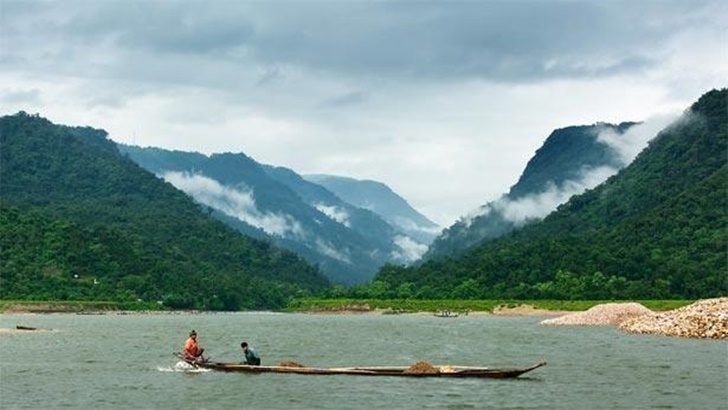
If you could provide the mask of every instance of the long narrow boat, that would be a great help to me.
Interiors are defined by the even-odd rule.
[[[412,371],[412,367],[401,366],[363,367],[348,367],[330,368],[295,366],[255,366],[237,363],[208,361],[200,362],[185,360],[189,364],[197,368],[228,372],[255,373],[276,373],[318,375],[344,375],[377,376],[426,377],[490,378],[515,378],[545,365],[547,362],[541,362],[529,367],[521,368],[496,368],[461,366],[431,366],[430,371]]]

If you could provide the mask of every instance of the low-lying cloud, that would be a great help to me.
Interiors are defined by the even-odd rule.
[[[574,195],[580,194],[589,189],[593,188],[620,170],[607,166],[591,169],[584,172],[581,179],[575,181],[569,180],[558,186],[552,183],[547,190],[541,193],[520,198],[516,200],[502,199],[492,204],[493,208],[501,213],[504,218],[518,226],[531,219],[542,219]]]
[[[485,216],[494,211],[499,213],[504,219],[518,226],[532,219],[542,219],[573,196],[595,187],[617,173],[619,169],[607,166],[584,168],[579,178],[574,180],[568,180],[559,185],[551,182],[543,192],[514,200],[505,197],[485,205],[473,211],[462,220],[469,227],[475,218]],[[606,127],[597,135],[597,141],[614,149],[623,165],[628,166],[634,159],[660,131],[676,121],[676,115],[663,115],[651,118],[641,123],[633,125],[621,134],[610,127]]]
[[[606,128],[598,134],[597,141],[607,145],[612,148],[619,154],[620,158],[625,166],[632,162],[635,158],[659,132],[675,121],[677,117],[676,115],[664,115],[653,117],[643,122],[632,126],[624,134],[619,134],[610,128]]]
[[[319,253],[334,259],[338,260],[347,264],[351,264],[352,263],[350,258],[344,251],[338,250],[327,241],[317,237],[315,244],[316,249]]]
[[[266,233],[284,238],[300,238],[304,236],[304,232],[300,224],[292,216],[260,211],[256,205],[254,196],[252,191],[227,187],[210,178],[201,175],[182,172],[167,172],[162,175],[163,179],[194,198],[198,202],[218,210],[226,214],[265,231]]]
[[[426,251],[428,247],[411,239],[409,236],[399,235],[394,238],[394,243],[396,247],[392,254],[393,258],[398,261],[409,262],[419,260]]]
[[[332,220],[341,224],[349,228],[351,227],[349,219],[349,215],[345,210],[335,206],[330,206],[322,203],[318,203],[314,205],[317,210],[325,215]]]
[[[567,180],[558,186],[551,182],[546,189],[540,193],[526,196],[518,199],[512,200],[505,196],[497,200],[484,205],[469,213],[462,221],[466,227],[470,226],[476,218],[486,216],[493,212],[497,212],[507,221],[519,226],[530,220],[537,219],[542,219],[574,195],[580,194],[587,190],[595,187],[620,170],[605,166],[585,170],[580,179],[576,180]]]

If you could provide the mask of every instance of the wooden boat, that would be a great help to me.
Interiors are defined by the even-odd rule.
[[[438,317],[447,318],[455,318],[459,316],[459,313],[455,312],[445,311],[439,311],[435,312],[434,316]]]
[[[317,367],[291,366],[255,366],[238,363],[207,361],[195,361],[185,360],[181,355],[177,355],[182,360],[197,368],[228,372],[255,373],[280,373],[314,375],[344,375],[377,376],[426,377],[488,378],[515,378],[545,365],[547,362],[541,362],[529,367],[521,368],[496,368],[461,366],[431,366],[432,370],[420,372],[412,371],[412,367],[402,366],[358,367],[325,368]]]

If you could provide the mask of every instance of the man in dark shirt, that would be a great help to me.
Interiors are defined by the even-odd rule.
[[[260,358],[253,348],[249,347],[247,342],[242,342],[241,347],[244,353],[246,359],[244,363],[250,365],[260,365],[261,361]]]

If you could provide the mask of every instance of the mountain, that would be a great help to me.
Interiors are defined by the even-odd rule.
[[[379,267],[387,263],[405,263],[420,256],[410,254],[411,240],[398,232],[373,212],[352,206],[321,186],[307,181],[289,169],[261,164],[242,153],[226,153],[207,156],[203,154],[119,145],[120,151],[145,168],[163,178],[207,207],[212,215],[243,233],[260,238],[264,238],[295,252],[318,266],[334,282],[350,285],[370,280]]]
[[[293,295],[316,293],[330,285],[321,272],[291,252],[280,249],[267,242],[246,237],[213,218],[189,197],[120,154],[115,143],[108,139],[105,130],[57,125],[41,117],[22,113],[0,118],[0,293],[0,299],[30,299],[141,300],[147,302],[160,302],[169,307],[223,310],[283,307]]]
[[[412,208],[406,200],[394,192],[386,185],[380,182],[368,180],[360,180],[345,177],[321,174],[310,174],[303,177],[308,180],[324,187],[345,201],[358,207],[370,210],[380,216],[396,229],[423,245],[429,245],[440,230],[439,226]]]
[[[271,177],[284,184],[297,193],[304,202],[367,239],[373,243],[379,243],[381,247],[395,245],[389,252],[390,257],[384,262],[399,262],[408,263],[420,257],[425,245],[417,242],[389,223],[379,214],[351,203],[342,199],[329,190],[322,186],[311,182],[289,169],[283,167],[263,166]]]
[[[728,89],[707,92],[679,119],[661,131],[629,165],[597,187],[573,197],[542,221],[529,224],[500,238],[480,244],[460,256],[442,261],[428,261],[418,267],[384,267],[375,278],[378,286],[396,293],[399,288],[419,297],[622,299],[692,299],[721,296],[728,293],[725,246],[728,239],[728,216],[726,209],[728,194],[728,164],[726,160],[728,149]]]
[[[511,187],[510,191],[497,200],[485,204],[443,231],[432,243],[424,255],[423,260],[440,259],[457,255],[484,241],[497,238],[529,222],[542,219],[560,204],[566,202],[572,195],[581,193],[601,183],[626,165],[628,160],[615,146],[614,141],[633,137],[628,131],[638,128],[634,122],[627,122],[617,125],[602,123],[585,126],[572,126],[553,131],[528,163],[518,182]]]

